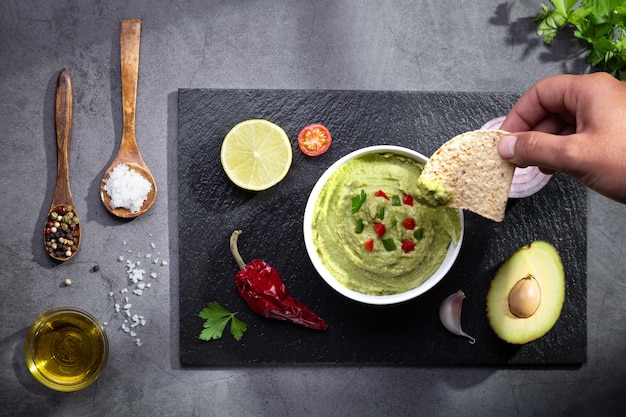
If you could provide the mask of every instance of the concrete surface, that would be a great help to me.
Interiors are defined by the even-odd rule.
[[[168,415],[211,416],[377,416],[386,415],[561,416],[624,415],[621,399],[626,389],[625,274],[626,207],[590,192],[588,228],[588,363],[576,370],[551,369],[519,370],[472,368],[281,367],[246,369],[181,369],[178,362],[177,313],[177,89],[181,87],[434,90],[453,91],[523,91],[539,78],[556,73],[589,71],[580,55],[580,45],[562,38],[547,48],[535,37],[533,17],[540,9],[540,0],[460,2],[456,0],[233,1],[7,0],[0,2],[0,187],[0,211],[5,229],[0,238],[0,414],[17,416]],[[81,306],[106,322],[112,352],[105,372],[95,384],[74,394],[57,393],[38,384],[25,367],[22,348],[28,327],[43,310],[63,305]],[[121,135],[121,108],[119,62],[119,24],[122,19],[140,18],[143,22],[136,133],[143,156],[155,175],[159,189],[158,200],[149,213],[132,221],[121,221],[108,214],[99,199],[99,181],[117,149]],[[78,255],[66,264],[56,264],[43,252],[42,221],[49,207],[57,173],[53,113],[55,78],[62,67],[69,68],[74,84],[74,120],[71,153],[71,186],[85,234]],[[119,291],[128,284],[122,256],[138,260],[155,276],[151,289],[133,300],[132,312],[143,315],[148,323],[137,330],[142,346],[120,329],[122,320],[112,306],[123,298]],[[75,282],[68,288],[61,284],[69,276]]]

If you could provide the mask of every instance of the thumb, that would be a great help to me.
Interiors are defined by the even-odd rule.
[[[502,137],[498,145],[498,151],[501,157],[509,161],[518,166],[537,166],[545,170],[556,171],[567,171],[567,167],[572,165],[564,158],[565,154],[564,150],[570,140],[569,136],[556,135],[535,131],[529,132],[521,132],[515,133]]]

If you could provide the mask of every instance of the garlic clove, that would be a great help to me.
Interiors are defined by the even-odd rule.
[[[461,315],[462,305],[465,295],[461,289],[459,291],[447,297],[442,303],[439,310],[439,317],[444,327],[453,334],[468,338],[470,344],[475,344],[475,339],[463,331],[461,325]]]

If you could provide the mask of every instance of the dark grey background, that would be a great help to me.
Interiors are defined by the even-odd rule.
[[[486,1],[196,1],[0,1],[0,118],[2,149],[0,155],[0,209],[5,225],[0,242],[0,399],[2,414],[55,416],[122,415],[284,416],[476,415],[522,416],[543,415],[619,415],[626,376],[624,315],[626,261],[623,255],[626,207],[589,192],[588,200],[588,362],[579,369],[522,370],[466,367],[444,368],[278,366],[249,369],[180,369],[178,346],[177,92],[179,88],[222,88],[483,91],[522,92],[539,78],[561,72],[587,72],[579,43],[561,39],[545,48],[534,33],[533,17],[540,9],[540,0],[501,3]],[[28,326],[46,309],[63,305],[86,308],[106,323],[112,352],[105,373],[95,384],[78,393],[60,394],[40,386],[27,372],[23,358],[23,344]],[[119,23],[130,18],[143,19],[137,118],[138,144],[159,185],[158,201],[148,214],[130,222],[110,217],[100,202],[98,192],[101,176],[115,154],[121,135],[121,107],[119,65]],[[53,113],[55,79],[63,66],[69,67],[74,87],[74,125],[70,171],[75,202],[83,223],[84,236],[79,253],[69,262],[58,266],[43,253],[42,224],[53,194],[56,162]],[[153,285],[139,297],[119,292],[129,286],[122,257],[141,260]],[[123,319],[113,308],[128,295],[134,312],[147,318],[146,325],[136,329],[143,346],[134,346],[134,339],[120,330]],[[75,282],[66,289],[61,282],[69,276]]]

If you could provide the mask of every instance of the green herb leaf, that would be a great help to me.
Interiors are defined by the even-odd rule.
[[[352,197],[351,204],[352,208],[351,209],[351,213],[354,214],[359,211],[359,210],[366,199],[366,194],[364,190],[362,189],[359,195]]]
[[[230,331],[232,336],[238,341],[242,338],[243,334],[247,329],[247,327],[245,323],[235,317],[238,312],[232,313],[228,311],[217,302],[210,302],[205,308],[200,311],[199,316],[200,318],[205,319],[204,328],[200,333],[199,338],[206,341],[221,339],[223,332],[229,321],[231,321]]]
[[[401,200],[399,195],[392,195],[391,200],[392,206],[400,206],[401,204]]]

